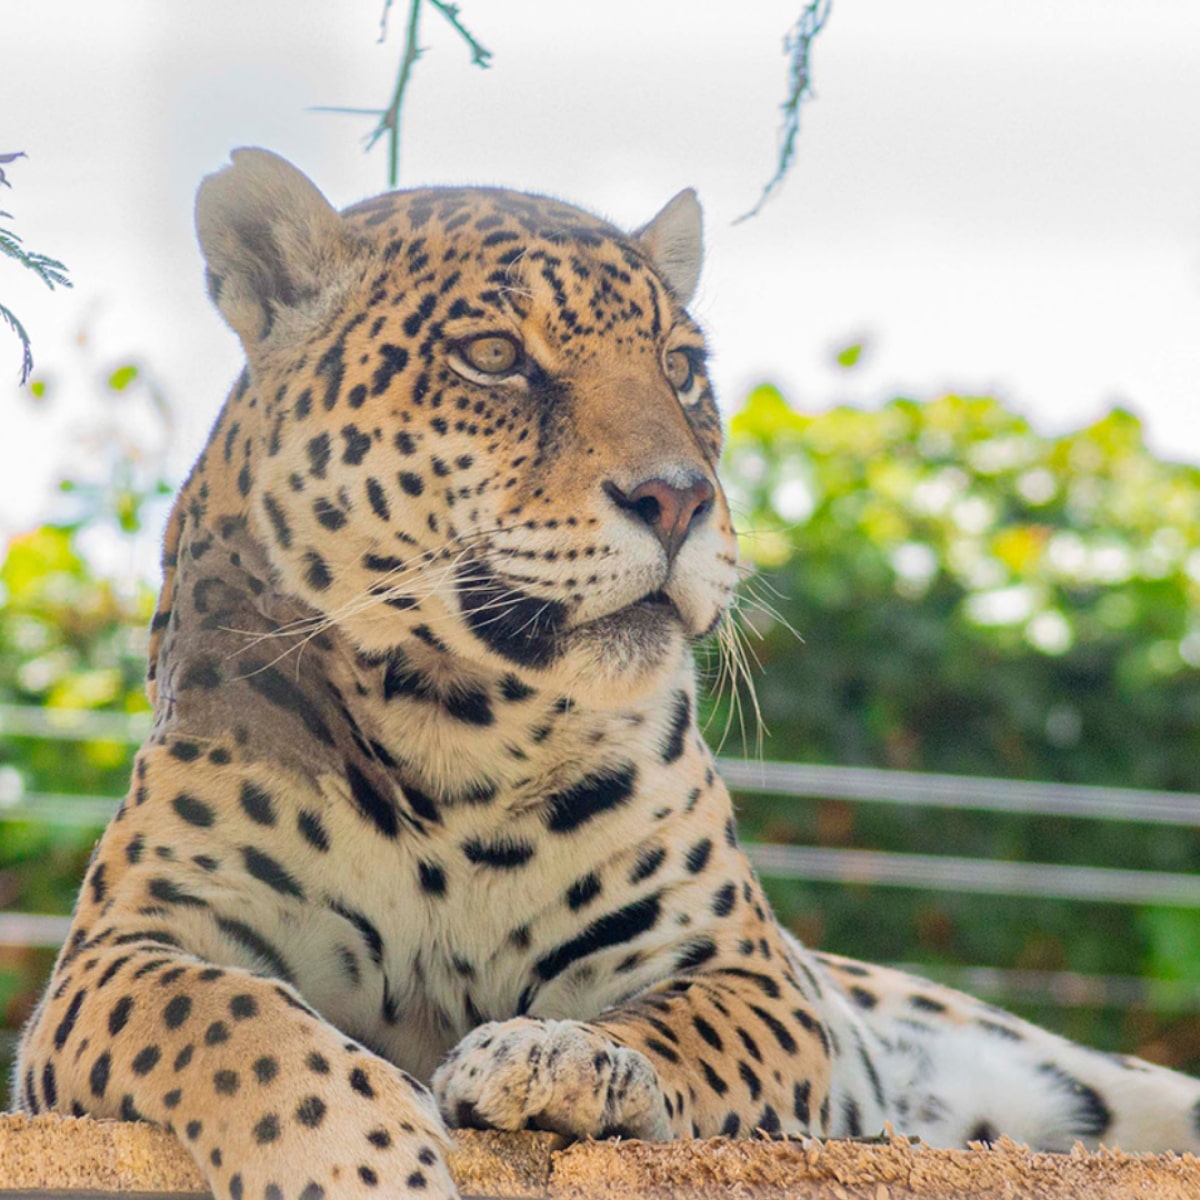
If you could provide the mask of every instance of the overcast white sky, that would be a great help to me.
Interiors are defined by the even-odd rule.
[[[943,387],[995,390],[1047,431],[1079,425],[1118,401],[1143,415],[1156,448],[1200,462],[1200,4],[1195,0],[838,0],[812,55],[818,97],[805,109],[796,167],[781,194],[753,221],[733,227],[772,169],[786,71],[780,44],[801,0],[580,0],[460,0],[465,20],[495,56],[490,72],[471,68],[464,48],[431,12],[405,118],[402,184],[483,181],[557,193],[634,226],[683,186],[696,184],[707,211],[709,256],[696,312],[710,332],[726,409],[755,381],[774,379],[799,408],[877,402],[898,389],[925,396]],[[0,534],[41,512],[58,462],[95,407],[72,341],[85,326],[98,364],[135,358],[152,366],[180,415],[176,471],[186,469],[240,364],[239,347],[206,301],[191,225],[191,194],[235,145],[264,144],[297,162],[339,206],[384,189],[384,151],[361,154],[365,119],[311,113],[310,105],[379,106],[392,87],[406,3],[397,3],[391,41],[376,45],[380,0],[220,0],[166,4],[158,0],[0,0],[5,45],[0,80],[0,151],[27,150],[0,199],[27,243],[68,263],[77,288],[52,296],[13,267],[0,265],[1,297],[27,321],[42,371],[61,381],[52,410],[35,418],[16,390],[0,382]],[[864,367],[850,376],[832,366],[832,351],[863,334],[870,340]],[[0,333],[0,378],[14,377],[17,345]]]

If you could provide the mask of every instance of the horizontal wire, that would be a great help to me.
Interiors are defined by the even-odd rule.
[[[749,844],[744,847],[757,870],[765,877],[813,882],[829,882],[954,891],[962,893],[995,894],[1102,902],[1200,908],[1200,875],[1074,865],[1017,862],[950,856],[804,846]]]
[[[1200,826],[1200,794],[1065,784],[864,768],[724,759],[718,765],[732,791],[806,799],[836,799],[919,807],[1063,816],[1187,826]],[[1200,877],[1176,873],[809,846],[753,844],[745,847],[757,869],[768,878],[1118,903],[1200,908]],[[1141,1002],[1161,1012],[1194,1008],[1199,989],[1187,983],[1120,976],[1083,976],[1068,972],[1033,972],[984,967],[939,968],[916,966],[906,968],[983,995],[1044,1000],[1064,1006],[1125,1006]],[[0,704],[0,736],[139,744],[150,730],[150,716]],[[109,819],[119,801],[116,797],[28,792],[0,805],[0,821],[100,827]],[[70,930],[68,916],[0,912],[0,946],[58,948]]]
[[[865,768],[729,759],[721,759],[717,766],[730,789],[753,794],[876,802],[901,805],[1118,820],[1188,826],[1200,826],[1200,794],[1156,790],[1067,784]]]

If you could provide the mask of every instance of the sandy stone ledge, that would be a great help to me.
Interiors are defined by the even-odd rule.
[[[1106,1150],[1092,1154],[1079,1149],[1068,1155],[1034,1154],[1007,1139],[990,1148],[951,1151],[930,1149],[898,1137],[881,1144],[800,1139],[783,1143],[717,1140],[656,1145],[645,1143],[582,1143],[554,1156],[550,1194],[563,1200],[623,1198],[646,1200],[729,1197],[761,1197],[765,1200],[928,1200],[948,1198],[959,1200],[1179,1200],[1200,1198],[1200,1158],[1189,1155],[1128,1155]]]
[[[665,1144],[593,1142],[570,1145],[556,1135],[467,1132],[460,1133],[450,1166],[464,1196],[561,1200],[675,1200],[760,1197],[769,1200],[1074,1200],[1200,1200],[1200,1159],[1190,1155],[1126,1155],[1112,1151],[1044,1156],[1005,1140],[991,1149],[937,1151],[897,1138],[877,1144],[800,1139],[788,1142],[702,1141]],[[146,1125],[55,1117],[0,1114],[0,1197],[52,1192],[137,1193],[182,1197],[208,1195],[189,1156],[169,1133]]]

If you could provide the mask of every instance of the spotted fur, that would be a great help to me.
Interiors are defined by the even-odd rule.
[[[201,188],[196,215],[214,301],[245,344],[247,363],[170,517],[149,670],[155,729],[137,758],[131,788],[90,864],[69,939],[21,1046],[16,1089],[23,1108],[153,1121],[172,1129],[195,1156],[217,1197],[250,1200],[453,1193],[441,1153],[447,1123],[647,1137],[875,1133],[884,1123],[942,1145],[1011,1135],[1049,1150],[1104,1141],[1135,1149],[1198,1149],[1198,1083],[1141,1062],[1088,1052],[968,998],[894,972],[808,952],[780,929],[738,844],[728,796],[696,725],[691,646],[720,620],[735,582],[735,536],[715,472],[722,439],[700,331],[685,311],[700,267],[700,210],[689,192],[632,235],[555,200],[492,189],[436,189],[385,194],[338,215],[300,172],[265,151],[241,151]]]

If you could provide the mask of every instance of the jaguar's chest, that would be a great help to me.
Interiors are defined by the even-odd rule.
[[[641,878],[647,848],[669,843],[671,818],[683,815],[689,793],[684,772],[663,772],[605,756],[591,773],[575,768],[572,785],[541,789],[536,803],[529,786],[439,808],[438,819],[385,840],[348,805],[326,819],[339,853],[303,879],[309,902],[256,916],[256,926],[283,947],[301,993],[328,1019],[418,1076],[428,1076],[446,1050],[480,1022],[523,1014],[555,1016],[593,1014],[616,1002],[631,988],[631,975],[616,968],[630,952],[617,932],[630,910],[629,935],[658,946],[672,943],[681,932],[658,922],[659,897],[686,868],[665,863],[652,878]]]
[[[689,719],[694,707],[687,659],[654,697],[606,708],[495,672],[469,671],[423,641],[387,655],[366,654],[332,634],[292,657],[251,668],[234,654],[240,674],[225,681],[222,708],[252,713],[255,732],[228,770],[252,775],[274,798],[270,821],[215,772],[211,784],[233,798],[206,836],[205,853],[223,864],[213,876],[192,882],[222,915],[215,927],[200,911],[187,917],[190,945],[211,959],[257,968],[256,939],[264,939],[308,1002],[341,1028],[417,1074],[428,1074],[447,1048],[480,1022],[519,1015],[578,1016],[597,1012],[644,984],[681,933],[664,914],[674,874],[690,880],[686,856],[669,850],[720,840],[725,822],[708,753]],[[207,694],[174,687],[178,671],[163,676],[173,704],[159,736],[218,727],[221,714],[203,707]],[[217,653],[211,639],[236,635],[206,628],[205,654]],[[230,921],[253,929],[254,938],[229,936]],[[251,612],[253,599],[233,589]]]

